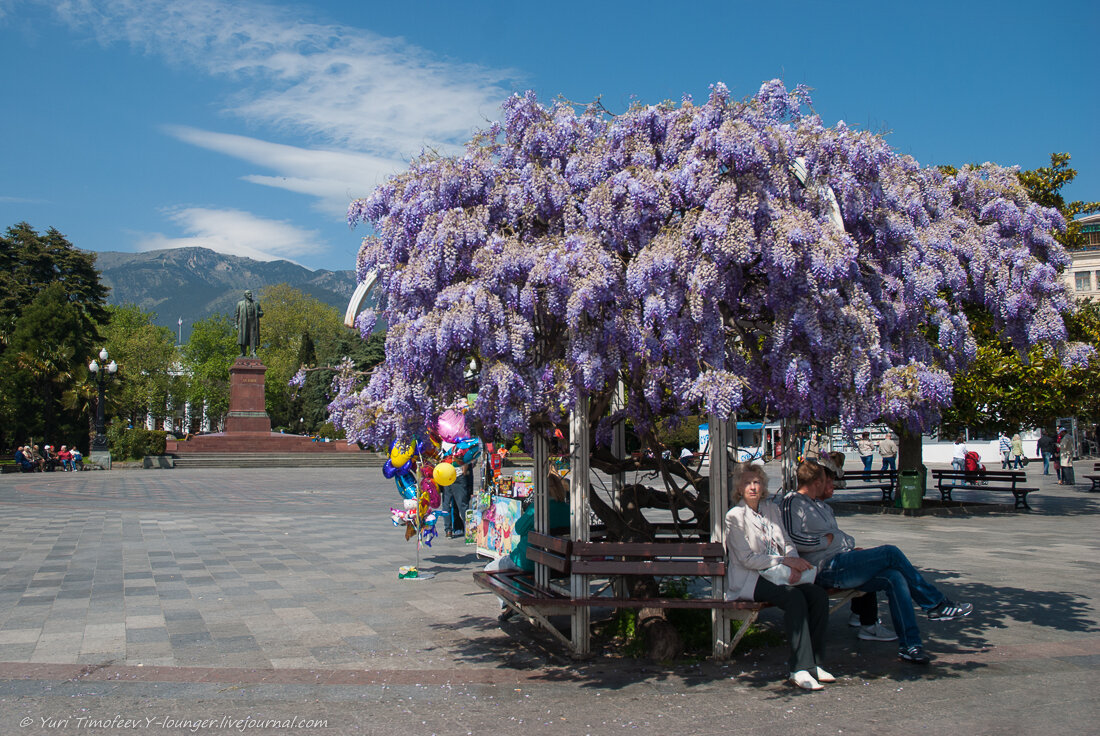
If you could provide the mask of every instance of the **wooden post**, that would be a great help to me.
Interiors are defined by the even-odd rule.
[[[612,428],[611,453],[614,458],[624,460],[626,456],[626,436],[625,421],[619,421]],[[621,511],[621,494],[625,484],[625,473],[620,471],[612,476],[611,480],[613,508],[617,511]],[[616,391],[611,403],[612,414],[625,408],[625,386],[621,378],[617,385]],[[618,597],[625,598],[627,591],[626,580],[622,577],[618,577],[613,585],[614,594]]]
[[[590,451],[591,443],[588,411],[589,403],[587,396],[580,396],[570,419],[571,454],[570,459],[570,479],[571,534],[573,542],[587,542],[590,538],[590,508],[588,496],[590,484]],[[572,615],[571,632],[574,655],[585,656],[590,653],[590,609],[586,606],[574,606]],[[571,598],[588,598],[588,575],[570,574]]]
[[[708,418],[709,426],[710,468],[709,494],[710,514],[710,542],[725,544],[724,520],[729,507],[729,492],[731,465],[729,459],[729,444],[736,431],[736,415],[730,420],[723,420],[711,414]],[[712,610],[712,656],[716,659],[725,659],[733,649],[730,645],[731,618],[726,610]],[[712,579],[712,589],[715,598],[723,598],[726,591],[726,577],[715,575]]]
[[[549,462],[549,441],[538,432],[534,433],[532,453],[533,461],[533,488],[532,493],[535,512],[534,517],[534,530],[543,534],[549,534],[549,507],[548,484]],[[535,580],[537,585],[545,589],[549,586],[550,576],[550,568],[543,564],[535,563]]]

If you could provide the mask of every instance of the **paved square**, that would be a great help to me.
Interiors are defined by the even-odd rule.
[[[976,614],[967,620],[921,626],[935,663],[923,669],[897,662],[892,644],[859,642],[840,615],[830,622],[831,669],[841,680],[821,694],[799,694],[781,683],[786,647],[741,651],[729,663],[648,663],[599,657],[578,664],[524,622],[496,623],[496,600],[473,585],[470,573],[482,565],[468,546],[442,537],[422,553],[422,568],[435,573],[433,580],[399,581],[396,569],[416,561],[416,549],[388,520],[398,494],[377,469],[195,470],[0,475],[0,734],[90,732],[88,717],[179,718],[264,716],[272,722],[251,732],[282,733],[291,718],[328,720],[316,733],[482,733],[504,729],[529,733],[816,733],[987,733],[1092,732],[1100,714],[1095,703],[1100,646],[1097,519],[1100,497],[1041,478],[1032,513],[916,518],[863,514],[844,515],[840,521],[865,546],[896,543],[952,597],[975,602]],[[776,625],[774,610],[761,617]]]

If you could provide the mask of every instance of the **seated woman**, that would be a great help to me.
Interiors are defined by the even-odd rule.
[[[62,445],[59,452],[57,454],[57,458],[62,467],[63,471],[67,472],[73,470],[72,463],[72,458],[71,454],[68,450],[66,445]]]
[[[821,667],[828,619],[828,598],[824,589],[812,583],[802,582],[802,574],[814,567],[802,559],[784,531],[778,506],[767,500],[767,477],[760,467],[743,464],[731,494],[732,507],[725,517],[727,564],[727,599],[748,600],[772,603],[783,610],[785,627],[790,643],[789,671],[791,683],[806,690],[822,690],[822,683],[835,682],[835,678]],[[782,564],[787,584],[776,584],[763,577],[761,572]]]

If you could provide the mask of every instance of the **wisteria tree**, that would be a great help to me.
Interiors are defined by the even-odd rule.
[[[637,106],[615,117],[597,105],[581,109],[562,101],[545,107],[530,92],[505,101],[503,118],[472,139],[461,156],[425,155],[349,210],[349,222],[373,225],[358,257],[359,278],[376,271],[385,307],[361,314],[358,328],[367,336],[380,316],[388,323],[386,361],[362,384],[350,371],[341,378],[331,412],[350,437],[378,447],[423,426],[459,395],[477,391],[471,414],[485,435],[552,431],[582,394],[591,397],[595,465],[610,471],[621,467],[606,449],[611,423],[629,417],[642,442],[656,448],[656,422],[699,412],[725,417],[754,406],[796,420],[838,421],[847,429],[880,419],[911,439],[936,422],[952,391],[951,375],[974,359],[976,346],[964,308],[978,306],[989,312],[996,330],[1022,352],[1040,344],[1069,364],[1087,359],[1087,350],[1066,343],[1062,315],[1072,304],[1056,274],[1069,260],[1052,235],[1065,225],[1057,211],[1030,203],[1014,170],[988,164],[947,176],[893,151],[881,137],[840,124],[827,128],[811,110],[808,90],[770,81],[747,101],[732,101],[724,85],[715,85],[706,104]],[[620,537],[645,537],[639,506],[666,505],[706,524],[705,481],[675,462],[664,466],[664,489],[627,488],[634,501],[618,513],[593,492],[593,507]],[[608,411],[618,381],[626,386],[625,410]]]

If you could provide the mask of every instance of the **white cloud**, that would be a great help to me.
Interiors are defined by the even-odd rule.
[[[239,85],[239,92],[227,109],[249,121],[303,132],[327,144],[398,159],[418,153],[422,146],[444,147],[463,142],[473,129],[496,115],[514,73],[440,60],[432,54],[401,39],[381,37],[369,31],[342,25],[309,22],[300,16],[302,12],[251,2],[228,2],[221,0],[66,0],[58,6],[57,13],[74,27],[91,29],[102,43],[124,42],[174,63],[189,64],[213,76],[228,77]]]
[[[348,204],[354,198],[366,196],[387,177],[403,169],[406,162],[348,150],[316,150],[268,142],[248,137],[207,131],[181,126],[167,126],[167,132],[178,139],[193,145],[228,155],[271,170],[275,175],[249,175],[242,178],[248,181],[316,197],[321,210],[334,216],[345,216]]]
[[[159,233],[140,235],[136,249],[143,251],[188,247],[203,247],[222,253],[267,261],[281,259],[294,261],[295,257],[323,250],[318,233],[299,228],[287,222],[260,218],[250,213],[228,209],[212,209],[192,207],[171,211],[168,217],[190,236],[181,238],[172,238]]]
[[[50,201],[42,199],[28,198],[9,196],[4,196],[0,195],[0,203],[25,204],[46,204]]]
[[[266,172],[243,175],[245,181],[315,197],[315,206],[328,216],[343,218],[352,199],[366,196],[385,178],[404,169],[408,160],[426,147],[452,152],[488,119],[495,118],[515,74],[474,65],[448,62],[399,38],[389,38],[345,25],[309,21],[307,7],[283,8],[245,0],[39,0],[73,29],[92,33],[102,45],[122,43],[178,66],[190,66],[212,77],[228,79],[237,91],[224,103],[226,111],[257,127],[306,137],[311,147],[296,147],[248,137],[179,126],[167,127],[169,134],[188,143],[231,156],[264,168]],[[183,213],[216,212],[187,209]],[[198,220],[184,219],[193,227]]]

